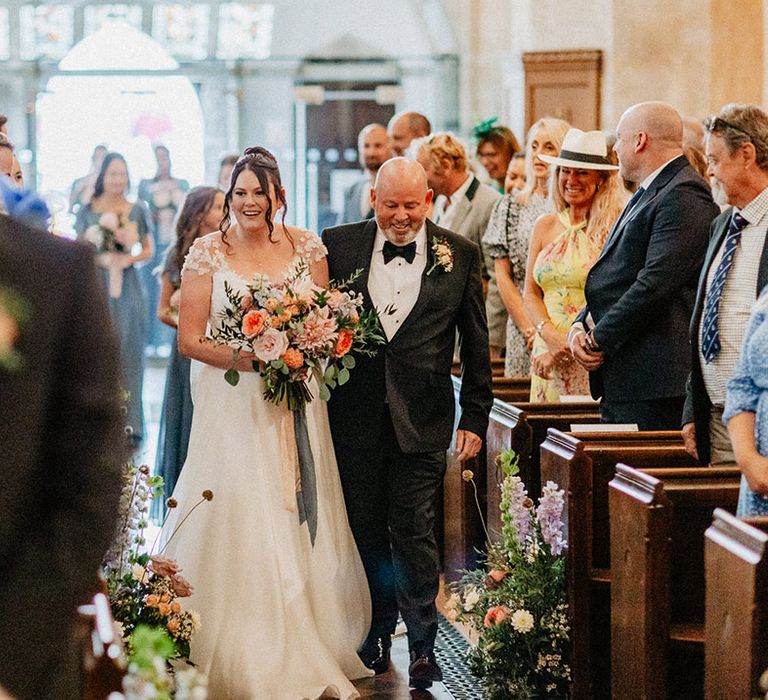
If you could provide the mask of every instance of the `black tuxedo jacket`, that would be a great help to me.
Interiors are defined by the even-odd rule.
[[[334,390],[328,407],[335,445],[352,449],[379,445],[384,409],[388,405],[400,448],[407,453],[447,450],[451,440],[454,423],[454,400],[451,371],[457,329],[459,333],[462,366],[461,415],[458,426],[485,438],[492,398],[488,335],[482,290],[480,252],[477,244],[427,221],[427,261],[416,304],[394,337],[385,345],[379,347],[375,357],[356,356],[357,364],[348,382]],[[375,219],[323,230],[322,239],[328,249],[328,260],[331,279],[347,279],[357,270],[363,271],[351,287],[364,295],[366,308],[373,308],[367,285],[377,226]],[[454,267],[450,273],[438,268],[426,275],[433,262],[432,240],[435,235],[445,238],[454,251]]]
[[[691,371],[687,386],[685,407],[682,419],[683,424],[695,421],[698,456],[702,464],[708,464],[710,459],[709,420],[712,405],[704,384],[701,366],[699,329],[706,293],[706,281],[711,265],[727,234],[733,209],[729,208],[714,220],[711,229],[712,233],[699,280],[696,298],[690,325]],[[755,299],[762,290],[768,283],[768,230],[764,241],[755,289]]]
[[[719,210],[713,201],[709,187],[695,172],[682,155],[668,164],[659,174],[631,211],[624,211],[610,233],[601,255],[588,274],[585,287],[586,306],[577,319],[583,321],[589,313],[595,324],[594,337],[604,354],[604,364],[596,371],[589,374],[593,397],[613,401],[650,400],[683,396],[690,367],[688,331],[698,279],[708,240],[709,227]]]
[[[16,347],[24,362],[19,370],[0,369],[0,605],[0,684],[20,699],[79,698],[77,670],[70,635],[77,607],[94,592],[98,567],[115,531],[125,441],[119,393],[120,383],[116,344],[90,250],[84,244],[61,240],[47,233],[22,227],[0,214],[0,287],[14,292],[28,306],[29,316],[21,325]]]

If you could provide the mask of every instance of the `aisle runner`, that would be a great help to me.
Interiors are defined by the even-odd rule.
[[[469,648],[469,644],[461,634],[442,615],[438,615],[438,630],[435,648],[435,655],[443,673],[443,683],[445,687],[455,700],[482,700],[483,696],[479,683],[472,675],[466,663],[466,653]]]

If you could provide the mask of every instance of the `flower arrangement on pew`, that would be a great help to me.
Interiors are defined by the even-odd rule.
[[[481,681],[489,700],[538,697],[566,697],[571,670],[567,664],[570,637],[565,588],[565,564],[562,516],[563,494],[551,480],[544,486],[538,507],[530,499],[518,474],[517,455],[509,449],[498,460],[505,476],[501,489],[502,536],[500,542],[490,544],[485,559],[486,568],[465,572],[459,582],[452,585],[452,594],[447,604],[448,618],[466,623],[478,632],[479,641],[468,653],[470,669]],[[465,471],[463,477],[474,484],[472,471]]]
[[[192,595],[192,586],[180,573],[181,569],[175,560],[153,553],[155,542],[147,552],[144,531],[148,524],[149,502],[163,493],[163,477],[150,477],[148,467],[128,463],[125,470],[120,506],[121,519],[119,531],[104,561],[104,569],[112,613],[128,651],[129,662],[133,653],[133,634],[141,626],[162,630],[174,648],[168,658],[184,660],[188,657],[190,640],[200,626],[200,619],[195,611],[186,610],[179,599]],[[206,490],[184,519],[202,503],[213,499],[213,493]],[[169,510],[179,506],[173,499],[167,501]]]

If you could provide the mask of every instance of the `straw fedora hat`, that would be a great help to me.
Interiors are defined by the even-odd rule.
[[[619,167],[610,163],[607,158],[607,147],[605,135],[600,131],[593,131],[585,132],[576,128],[571,128],[567,132],[562,144],[559,156],[550,156],[542,154],[538,156],[540,160],[554,165],[584,169],[603,170],[618,170]]]

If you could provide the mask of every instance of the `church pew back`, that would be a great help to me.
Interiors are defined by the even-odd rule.
[[[566,431],[573,424],[599,422],[599,409],[596,403],[535,404],[528,403],[509,404],[496,399],[491,411],[487,440],[487,524],[492,537],[500,532],[501,528],[499,483],[504,480],[495,458],[505,450],[511,448],[517,453],[519,459],[520,475],[531,497],[538,498],[541,488],[539,468],[539,447],[544,440],[548,429],[552,427]]]
[[[705,607],[705,699],[718,700],[734,697],[745,698],[761,696],[758,679],[768,666],[768,518],[739,519],[722,509],[715,509],[712,525],[707,529],[705,537],[706,600]]]
[[[737,468],[657,469],[638,470],[620,463],[609,486],[611,545],[611,658],[612,697],[679,698],[701,698],[703,691],[704,589],[704,533],[717,506],[735,511],[741,474]]]
[[[565,491],[564,520],[568,545],[566,570],[569,607],[571,622],[573,698],[606,697],[610,691],[610,544],[608,506],[608,484],[613,477],[617,462],[630,462],[636,466],[649,468],[661,466],[694,467],[696,462],[685,452],[680,431],[565,433],[550,427],[541,449],[541,482],[554,481]]]

